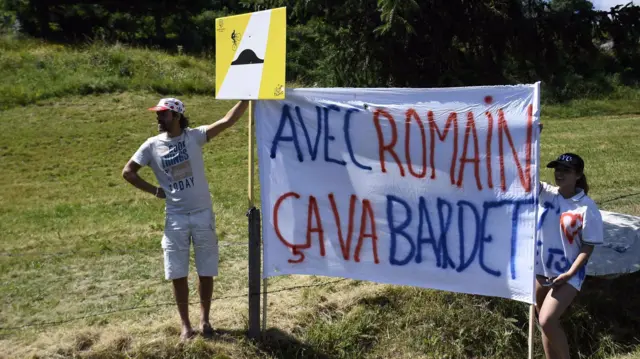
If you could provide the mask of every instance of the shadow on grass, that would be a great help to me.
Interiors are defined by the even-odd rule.
[[[611,202],[617,201],[618,200],[627,198],[640,195],[640,192],[635,192],[637,193],[632,193],[620,196],[615,197],[600,201],[596,204],[600,205],[605,204]]]
[[[611,279],[595,277],[589,277],[583,286],[582,290],[567,313],[565,327],[572,348],[583,356],[589,357],[608,352],[623,353],[633,352],[636,346],[640,345],[640,271]]]
[[[265,354],[279,358],[328,358],[330,357],[307,344],[300,341],[294,337],[276,328],[270,328],[257,340],[250,343],[254,346],[257,357]],[[245,330],[236,330],[216,329],[212,341],[222,341],[232,344],[236,344],[249,341]]]

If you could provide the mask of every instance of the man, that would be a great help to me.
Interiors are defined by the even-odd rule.
[[[200,326],[204,336],[211,336],[213,332],[209,317],[213,287],[213,276],[218,275],[218,247],[214,214],[207,180],[205,176],[202,147],[206,143],[237,122],[248,106],[248,101],[240,101],[223,118],[212,124],[189,129],[183,101],[173,98],[162,98],[156,106],[148,109],[156,112],[159,135],[147,139],[139,148],[125,166],[122,173],[124,178],[134,186],[157,197],[165,200],[165,228],[162,240],[162,247],[164,251],[164,262],[165,278],[173,282],[174,295],[182,323],[181,340],[191,339],[195,334],[190,323],[188,313],[188,284],[189,254],[190,242],[193,242],[196,268],[199,276],[198,284],[201,306]],[[147,165],[151,167],[160,186],[156,187],[140,177],[138,172],[141,167]]]

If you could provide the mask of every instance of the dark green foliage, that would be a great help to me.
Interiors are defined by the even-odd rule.
[[[18,29],[24,33],[54,41],[78,43],[94,39],[160,48],[169,51],[211,56],[215,48],[215,18],[235,14],[286,6],[288,14],[288,80],[309,85],[372,87],[428,87],[543,82],[546,101],[606,96],[618,85],[637,86],[640,78],[640,6],[618,6],[607,11],[597,11],[587,0],[485,0],[479,1],[457,0],[435,1],[399,0],[330,0],[318,1],[296,0],[194,0],[155,1],[91,0],[0,0],[0,29]]]

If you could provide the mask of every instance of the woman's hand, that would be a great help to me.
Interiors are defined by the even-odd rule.
[[[581,247],[581,252],[580,252],[570,268],[567,272],[560,275],[553,281],[553,286],[558,286],[566,282],[571,279],[574,275],[580,271],[587,262],[593,251],[594,247],[593,245],[583,244]]]
[[[554,287],[560,286],[568,281],[572,278],[574,274],[570,273],[571,272],[567,272],[562,274],[561,274],[554,279],[553,284]]]

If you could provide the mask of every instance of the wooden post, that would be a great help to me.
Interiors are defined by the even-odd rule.
[[[532,304],[530,307],[529,316],[529,330],[528,347],[529,351],[528,352],[528,357],[529,359],[533,359],[533,341],[534,337],[535,319],[535,305]]]
[[[254,101],[250,101],[248,110],[249,114],[248,123],[248,209],[254,208],[254,188],[253,184],[254,170],[254,158],[253,135],[254,109]]]
[[[252,100],[249,104],[248,139],[248,206],[248,210],[247,214],[248,218],[248,262],[249,266],[248,273],[248,281],[249,289],[248,298],[249,310],[248,317],[249,321],[248,335],[250,339],[257,339],[260,334],[260,278],[261,266],[260,249],[261,245],[260,240],[260,211],[254,207],[253,177],[254,169],[254,158],[253,154],[254,150],[253,141],[254,103]]]

